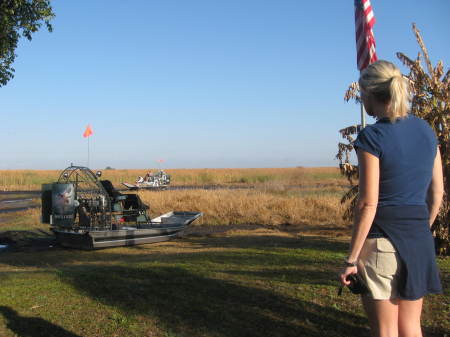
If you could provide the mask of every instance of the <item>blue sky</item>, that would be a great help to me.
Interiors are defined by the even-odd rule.
[[[342,101],[347,85],[357,79],[353,1],[247,0],[82,0],[72,1],[54,0],[53,34],[41,29],[31,41],[21,40],[15,64],[15,78],[0,90],[0,105],[2,120],[0,127],[0,169],[63,169],[71,163],[85,165],[87,161],[87,141],[81,135],[89,122],[95,133],[90,139],[91,167],[143,168],[159,166],[155,160],[164,159],[165,168],[335,166],[339,128],[359,123],[359,106]],[[374,28],[378,57],[400,63],[394,55],[399,50],[414,58],[419,50],[411,29],[412,21],[418,25],[434,63],[442,59],[447,70],[450,62],[450,22],[447,18],[450,8],[449,0],[410,1],[371,0],[377,21]]]

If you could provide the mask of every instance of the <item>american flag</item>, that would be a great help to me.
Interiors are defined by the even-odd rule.
[[[375,49],[375,41],[372,28],[375,23],[375,17],[369,0],[354,0],[355,8],[355,21],[356,37],[357,59],[357,65],[360,72],[370,64],[378,60]]]

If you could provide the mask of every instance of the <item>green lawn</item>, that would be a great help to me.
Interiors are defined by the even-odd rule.
[[[357,297],[344,290],[343,297],[337,297],[336,275],[347,248],[346,241],[335,237],[338,232],[299,232],[295,230],[286,231],[257,226],[215,230],[204,227],[193,228],[192,234],[176,241],[163,243],[95,251],[81,251],[57,248],[36,252],[0,253],[0,336],[160,336],[164,337],[187,336],[253,337],[262,336],[369,336],[367,324]],[[449,329],[450,296],[449,289],[450,259],[439,259],[446,291],[445,295],[427,297],[423,320],[427,336],[443,336]]]

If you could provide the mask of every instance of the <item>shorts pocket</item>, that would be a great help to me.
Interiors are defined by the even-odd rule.
[[[393,275],[397,273],[398,267],[398,255],[395,248],[389,240],[385,238],[380,238],[376,240],[376,266],[377,272],[381,275]]]
[[[389,239],[385,238],[379,238],[377,239],[376,240],[376,245],[377,251],[381,252],[392,253],[396,253],[396,249],[395,248]]]

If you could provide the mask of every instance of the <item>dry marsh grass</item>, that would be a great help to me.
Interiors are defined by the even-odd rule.
[[[318,184],[339,186],[347,183],[345,179],[340,175],[338,168],[330,167],[307,168],[299,167],[294,168],[260,168],[238,169],[172,169],[166,170],[172,177],[172,186],[231,185],[238,186],[249,185],[263,185],[308,186]],[[61,171],[57,170],[0,170],[0,190],[33,190],[40,189],[41,184],[53,182],[57,180]],[[134,182],[136,177],[145,175],[147,169],[134,169],[132,170],[102,170],[103,174],[102,179],[106,179],[111,180],[114,185],[121,186],[121,182]]]
[[[284,192],[259,189],[244,190],[203,190],[151,192],[151,191],[140,192],[140,196],[145,203],[149,204],[152,216],[174,210],[179,211],[199,211],[205,213],[198,223],[203,224],[221,225],[242,224],[287,225],[297,226],[302,225],[327,225],[331,224],[341,226],[345,224],[341,218],[345,207],[340,202],[340,194],[333,191],[310,194],[298,189],[289,189]]]
[[[193,224],[222,225],[258,224],[272,226],[286,225],[295,227],[299,226],[338,227],[346,227],[347,223],[341,218],[346,206],[340,203],[341,189],[332,188],[328,189],[313,188],[309,189],[290,188],[285,190],[277,189],[254,188],[256,189],[212,190],[185,190],[163,191],[147,191],[139,192],[141,199],[150,206],[149,214],[152,218],[170,211],[198,211],[204,213],[202,217]],[[48,226],[40,223],[40,207],[21,212],[3,214],[0,218],[0,230],[23,230],[48,229]]]
[[[0,170],[0,190],[6,191],[7,190],[27,190],[40,189],[41,184],[45,183],[52,182],[58,179],[60,172],[55,170]]]

